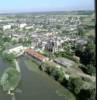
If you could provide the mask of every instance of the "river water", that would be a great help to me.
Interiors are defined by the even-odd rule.
[[[45,74],[40,74],[44,72],[38,73],[34,71],[29,70],[26,65],[25,62],[25,58],[23,57],[20,58],[18,60],[20,67],[22,75],[22,79],[20,83],[18,88],[17,88],[15,96],[16,96],[16,100],[67,100],[63,94],[60,95],[60,93],[64,93],[64,91],[65,89],[59,84],[52,79],[44,73]],[[1,91],[0,92],[0,100],[11,100],[11,97],[10,96],[6,94]],[[3,72],[6,67],[7,69],[7,65],[5,65],[5,64],[0,58],[0,72],[1,72],[0,74],[2,74],[2,72]],[[67,99],[70,100],[72,99]]]

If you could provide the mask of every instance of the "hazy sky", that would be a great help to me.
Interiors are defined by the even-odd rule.
[[[94,8],[94,0],[0,0],[0,12],[34,12],[39,11],[37,12],[44,11],[58,11],[63,10],[61,11],[72,10],[93,10]]]

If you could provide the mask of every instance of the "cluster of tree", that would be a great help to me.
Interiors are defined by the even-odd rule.
[[[10,42],[11,40],[11,38],[6,35],[3,34],[3,32],[0,32],[0,42],[6,43],[4,42]]]
[[[7,64],[11,65],[11,67],[15,68],[14,58],[15,60],[16,58],[16,56],[12,53],[10,54],[6,53],[2,53],[2,55],[1,55],[3,59],[3,60],[7,62]]]
[[[7,36],[5,36],[1,39],[5,42],[10,42],[11,40],[11,38]]]
[[[82,78],[76,78],[70,77],[69,81],[68,79],[67,81],[64,77],[63,84],[62,82],[63,86],[64,86],[68,88],[71,92],[73,92],[77,99],[78,100],[96,100],[96,88],[94,85],[91,89],[91,87],[85,88],[84,85],[85,80],[86,82],[90,81],[89,82],[91,81],[87,79],[83,80]]]
[[[3,52],[2,57],[4,60],[12,63],[16,57],[13,53],[7,54],[9,53],[4,53]]]
[[[79,26],[77,27],[78,33],[77,35],[82,36],[84,36],[84,31],[83,26]]]
[[[77,96],[78,100],[96,100],[96,89],[94,88],[90,89],[92,88],[88,89],[82,89],[80,92]]]
[[[48,74],[54,78],[55,80],[60,82],[61,83],[63,81],[64,77],[64,72],[62,68],[57,68],[55,64],[54,63],[46,62],[44,63],[40,66],[40,69]]]
[[[64,82],[64,86],[65,86],[76,95],[79,94],[79,93],[83,86],[83,82],[84,83],[82,79],[80,78],[72,78],[71,76],[69,80],[65,80],[65,78],[63,84]],[[65,82],[66,82],[66,83],[65,84]]]
[[[19,38],[19,43],[21,43],[25,46],[30,46],[32,42],[32,41],[31,37],[26,37],[28,38],[20,39]]]
[[[88,42],[86,46],[84,48],[86,49],[83,49],[83,47],[79,48],[76,48],[75,52],[76,56],[79,56],[80,58],[80,62],[86,67],[82,67],[81,65],[82,70],[88,74],[92,75],[95,74],[96,70],[95,72],[96,68],[96,62],[95,58],[96,54],[95,48],[95,44],[91,42]]]
[[[47,63],[43,63],[40,67],[41,70],[45,72],[51,76],[61,84],[68,89],[76,96],[77,100],[96,100],[95,97],[96,97],[96,93],[95,88],[97,87],[94,86],[93,88],[87,87],[89,88],[85,88],[84,84],[86,83],[84,82],[89,82],[91,84],[89,79],[85,79],[78,77],[72,77],[66,78],[65,74],[62,68],[59,68],[55,67],[56,65],[52,63],[46,62]]]
[[[3,50],[4,51],[6,47],[6,43],[9,43],[11,40],[11,38],[7,36],[6,37],[2,31],[0,33],[0,52],[1,54]]]

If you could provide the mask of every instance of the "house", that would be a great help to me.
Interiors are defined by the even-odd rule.
[[[50,59],[46,57],[41,54],[30,48],[28,49],[26,49],[25,52],[27,54],[31,57],[35,59],[32,59],[40,64],[42,62],[48,61]]]
[[[24,52],[24,47],[22,45],[18,44],[14,46],[13,45],[6,48],[5,52],[9,54],[12,53],[16,55],[17,56],[19,56],[23,54]]]
[[[67,68],[71,67],[75,65],[75,62],[69,59],[60,57],[61,58],[57,58],[53,61],[56,63]]]

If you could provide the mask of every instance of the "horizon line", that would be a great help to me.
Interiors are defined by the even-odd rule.
[[[18,11],[12,12],[0,12],[0,14],[13,14],[16,13],[14,14],[25,13],[42,13],[55,12],[70,12],[83,11],[94,11],[95,13],[95,9],[90,9],[92,10],[88,9],[90,10],[84,9],[86,10],[58,10],[46,11],[20,11],[16,12]]]

